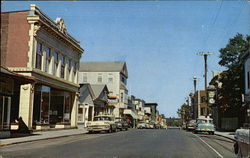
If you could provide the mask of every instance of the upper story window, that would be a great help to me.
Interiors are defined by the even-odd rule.
[[[41,71],[42,63],[42,43],[38,42],[37,43],[36,58],[36,64],[35,68],[40,69]]]
[[[100,72],[98,75],[97,82],[102,83],[102,74]]]
[[[51,60],[51,49],[47,47],[45,50],[46,51],[46,55],[45,68],[45,72],[48,72],[49,74],[49,67]]]
[[[250,71],[248,71],[247,79],[248,89],[250,89]]]
[[[61,78],[64,78],[65,76],[65,57],[63,56],[61,56]]]
[[[71,68],[71,60],[69,58],[68,65],[68,70],[70,74]]]
[[[56,75],[57,70],[59,62],[59,54],[56,52],[54,52],[54,75]]]
[[[124,95],[125,94],[121,93],[121,102],[124,102]]]
[[[125,86],[127,83],[126,78],[123,76],[121,76],[121,80],[123,84],[124,82]]]
[[[201,96],[201,103],[205,103],[205,99],[206,101],[205,97],[206,96]]]
[[[87,73],[83,73],[83,82],[86,83],[87,81]]]
[[[77,71],[77,63],[75,63],[74,66],[74,70],[73,70],[75,74]]]
[[[113,82],[113,74],[109,73],[111,74],[108,74],[108,82],[111,83]]]

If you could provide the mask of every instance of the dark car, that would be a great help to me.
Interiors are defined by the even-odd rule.
[[[124,118],[122,118],[118,117],[120,118],[115,118],[115,122],[118,130],[119,129],[120,131],[124,130],[128,130],[129,126],[129,125]]]

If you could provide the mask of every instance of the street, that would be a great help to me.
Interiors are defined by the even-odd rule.
[[[183,130],[175,129],[160,129],[162,130],[154,129],[133,130],[132,130],[108,134],[104,133],[98,134],[87,134],[67,137],[54,139],[45,140],[6,146],[0,148],[0,157],[7,158],[17,157],[26,158],[37,158],[52,157],[50,158],[62,157],[69,158],[67,157],[97,158],[159,158],[172,157],[177,158],[202,157],[206,158],[225,157],[235,157],[233,150],[233,141],[216,135],[200,134],[195,135],[191,132],[187,132]]]

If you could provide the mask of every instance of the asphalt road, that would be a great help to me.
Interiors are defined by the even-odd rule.
[[[14,157],[23,158],[43,158],[47,157],[52,158],[67,158],[71,157],[76,158],[149,158],[163,158],[167,157],[174,158],[207,158],[226,157],[224,158],[236,157],[233,153],[233,141],[229,140],[225,138],[213,135],[201,134],[194,135],[193,133],[177,129],[159,130],[148,129],[146,130],[132,130],[109,134],[89,134],[53,139],[13,145],[1,147],[0,150],[0,158],[10,158]]]

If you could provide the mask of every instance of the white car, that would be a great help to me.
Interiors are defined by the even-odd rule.
[[[249,158],[250,156],[250,129],[237,129],[235,133],[235,139],[236,141],[234,145],[235,154],[237,154],[237,157],[244,158]]]
[[[95,116],[93,120],[93,121],[88,122],[87,125],[87,130],[90,132],[88,133],[97,132],[105,131],[110,133],[112,132],[116,132],[117,130],[116,124],[115,123],[114,116],[110,115],[98,115],[100,116]]]

